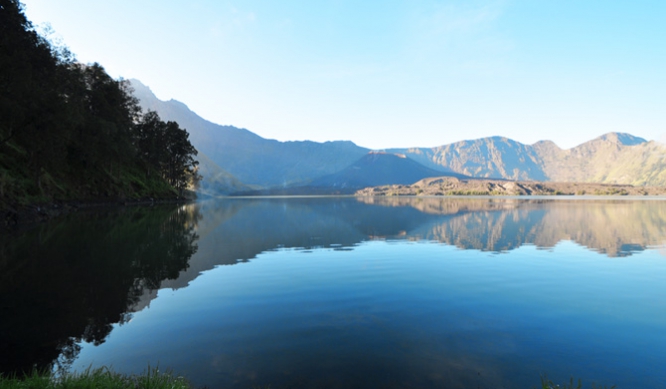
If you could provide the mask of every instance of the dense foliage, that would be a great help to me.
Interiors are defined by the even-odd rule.
[[[85,65],[76,62],[69,51],[51,43],[37,32],[24,15],[22,4],[17,0],[0,0],[0,198],[2,207],[61,199],[87,199],[182,195],[182,190],[197,181],[195,156],[197,152],[189,141],[187,132],[174,122],[164,123],[153,111],[143,114],[126,81],[112,79],[99,64]]]

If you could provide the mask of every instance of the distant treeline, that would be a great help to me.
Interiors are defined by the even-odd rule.
[[[142,113],[137,101],[132,95],[128,82],[113,80],[99,64],[85,65],[78,63],[67,49],[54,44],[38,33],[24,15],[23,6],[18,0],[0,0],[0,208],[57,200],[114,199],[146,197],[174,197],[182,194],[184,189],[198,181],[197,162],[193,159],[197,152],[189,141],[189,134],[174,122],[163,122],[155,112]]]

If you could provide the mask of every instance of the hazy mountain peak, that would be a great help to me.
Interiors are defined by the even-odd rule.
[[[483,137],[481,138],[464,140],[452,143],[453,144],[439,146],[432,149],[438,149],[450,147],[452,145],[459,147],[465,147],[469,145],[496,145],[503,144],[511,146],[523,146],[523,143],[517,141],[503,136],[496,135],[494,136]]]
[[[157,100],[157,98],[150,88],[136,79],[128,79],[127,81],[129,82],[133,90],[134,90],[133,95],[140,100]]]
[[[611,142],[617,144],[628,146],[632,146],[640,144],[647,142],[645,139],[631,135],[632,134],[624,133],[613,132],[602,135],[598,139]]]
[[[160,105],[169,105],[173,111],[173,109],[181,110],[191,115],[197,115],[191,111],[187,105],[175,99],[171,99],[165,102],[160,100],[149,87],[145,85],[136,79],[128,79],[134,91],[133,95],[140,101],[140,104],[144,110],[151,110],[158,111],[163,120],[171,120],[166,112],[160,109]]]
[[[163,101],[158,99],[150,89],[137,80],[131,79],[131,83],[143,109],[156,111],[163,120],[174,121],[189,132],[190,140],[197,150],[206,155],[209,162],[216,165],[211,167],[210,171],[215,172],[222,170],[246,184],[259,187],[284,186],[308,180],[343,169],[369,151],[349,141],[335,141],[322,143],[311,141],[297,141],[283,142],[264,138],[246,129],[213,123],[199,116],[183,103],[175,100]],[[230,184],[238,185],[224,174],[215,174],[220,180]]]
[[[191,111],[187,105],[179,101],[174,99],[170,99],[169,101],[168,99],[168,103],[175,104],[173,105],[178,105],[182,107],[187,109],[187,110]]]
[[[554,146],[559,148],[556,143],[550,140],[539,140],[532,145],[534,146],[538,145],[542,146],[546,146],[550,147]]]
[[[386,155],[395,156],[401,158],[406,158],[406,155],[402,153],[390,153],[385,151],[379,150],[368,151],[368,155]]]
[[[316,187],[359,188],[391,184],[408,185],[427,177],[451,176],[456,177],[466,177],[461,174],[442,172],[426,167],[403,154],[380,151],[370,151],[348,167],[336,173],[321,177],[312,181],[311,185]]]

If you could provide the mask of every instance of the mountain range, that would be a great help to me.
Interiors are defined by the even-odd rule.
[[[310,185],[317,187],[330,187],[344,189],[393,184],[408,185],[428,177],[440,177],[445,176],[461,178],[471,178],[467,176],[451,172],[446,172],[429,168],[401,154],[371,151],[348,167],[338,172],[312,180]]]
[[[645,186],[666,186],[666,146],[658,142],[650,141],[624,133],[609,133],[564,151],[551,141],[539,141],[532,145],[528,145],[503,137],[492,137],[458,142],[440,147],[426,148],[395,149],[388,151],[402,153],[426,166],[433,168],[447,167],[453,171],[474,177],[563,182],[589,182],[611,184],[625,184]]]
[[[195,114],[184,104],[175,100],[163,101],[158,99],[149,88],[137,80],[130,80],[135,94],[143,110],[155,110],[163,120],[176,122],[190,133],[190,140],[199,152],[199,158],[203,180],[200,191],[210,194],[224,194],[262,190],[286,190],[290,193],[308,193],[307,188],[327,188],[338,193],[370,186],[394,184],[410,184],[427,177],[444,176],[463,178],[482,178],[529,181],[586,182],[648,186],[666,186],[666,145],[624,133],[609,133],[569,149],[561,149],[554,142],[545,140],[529,145],[504,137],[497,136],[463,141],[431,148],[410,148],[375,151],[359,146],[350,141],[319,142],[307,141],[282,142],[263,138],[246,129],[212,123]]]
[[[175,100],[161,101],[144,85],[137,80],[130,80],[135,94],[143,110],[155,110],[163,120],[174,121],[189,131],[191,143],[202,153],[218,167],[213,167],[200,161],[207,169],[214,170],[231,182],[235,179],[252,188],[284,187],[307,183],[312,179],[334,173],[347,167],[369,152],[368,149],[360,147],[349,141],[341,141],[320,143],[308,141],[282,142],[263,138],[245,129],[215,124],[200,117],[193,112],[184,104]],[[207,182],[204,176],[204,183],[211,188],[217,186],[220,192],[226,193],[235,191],[216,182]]]

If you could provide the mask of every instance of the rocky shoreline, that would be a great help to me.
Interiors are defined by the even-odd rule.
[[[35,224],[40,223],[74,212],[84,209],[111,207],[136,206],[147,206],[159,204],[187,203],[196,199],[196,195],[180,197],[158,198],[147,197],[145,198],[94,199],[63,201],[55,201],[44,203],[22,206],[10,206],[0,209],[0,231],[5,231],[20,230]]]
[[[490,196],[555,196],[559,195],[596,196],[666,196],[666,187],[649,187],[626,185],[587,183],[574,182],[570,183],[527,181],[516,181],[485,179],[462,179],[451,177],[435,177],[421,180],[411,185],[388,185],[361,189],[354,194],[358,196]]]

